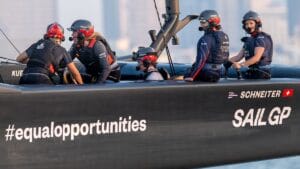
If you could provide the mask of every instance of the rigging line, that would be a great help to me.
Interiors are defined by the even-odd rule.
[[[163,35],[163,40],[166,47],[166,51],[168,58],[169,63],[171,72],[171,73],[174,77],[176,74],[173,62],[171,56],[168,45],[166,42],[164,34]],[[161,30],[164,32],[162,25],[162,23],[160,17],[160,16],[157,5],[156,0],[153,0],[156,11],[157,16],[160,26]]]
[[[13,61],[18,62],[16,60],[12,59],[6,57],[0,56],[0,59],[9,60],[9,61]]]
[[[5,37],[13,47],[18,53],[18,54],[22,54],[21,53],[13,43],[4,32],[0,27],[0,30]]]

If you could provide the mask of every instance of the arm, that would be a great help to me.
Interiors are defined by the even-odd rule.
[[[229,61],[233,63],[234,62],[239,62],[241,59],[242,61],[242,59],[244,56],[244,49],[241,49],[239,53],[237,55],[230,58]]]
[[[108,62],[106,56],[107,58],[107,53],[106,49],[104,45],[98,41],[95,45],[94,48],[94,53],[99,60],[99,68],[98,77],[98,81],[101,82],[105,81],[109,75],[110,71],[110,66]]]
[[[253,57],[242,63],[241,62],[241,66],[249,66],[255,64],[260,61],[261,58],[265,50],[265,48],[263,47],[256,47],[255,50],[255,55]]]
[[[19,63],[27,64],[27,63],[29,59],[29,58],[26,51],[23,52],[19,55],[17,56],[16,61],[21,62]]]
[[[83,81],[81,76],[79,72],[74,63],[75,62],[70,62],[72,63],[67,64],[67,66],[72,75],[78,84],[83,84]]]
[[[190,73],[188,77],[185,78],[186,81],[194,81],[194,80],[198,75],[205,64],[206,62],[206,60],[210,52],[209,49],[210,47],[208,45],[209,43],[202,38],[201,38],[198,43],[197,46],[197,53],[196,62],[193,64],[191,73]]]
[[[260,36],[257,37],[254,42],[254,57],[253,55],[252,57],[239,65],[243,66],[250,66],[259,62],[261,59],[264,53],[267,46],[266,39],[265,37],[260,35]]]

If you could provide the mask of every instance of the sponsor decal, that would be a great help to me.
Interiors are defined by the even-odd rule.
[[[11,76],[14,77],[21,77],[23,73],[23,70],[12,70]]]
[[[13,141],[13,140],[18,141],[27,141],[31,143],[37,140],[44,140],[49,139],[58,138],[64,141],[68,140],[73,141],[78,137],[88,136],[93,135],[102,135],[113,134],[130,133],[145,132],[147,128],[147,121],[144,119],[137,120],[132,118],[131,115],[127,117],[119,117],[119,119],[115,121],[102,121],[98,120],[94,122],[82,123],[70,123],[58,124],[52,120],[49,125],[41,126],[30,127],[18,128],[16,124],[9,124],[4,135],[6,142]]]
[[[259,109],[252,108],[248,110],[239,109],[234,112],[234,116],[232,122],[233,127],[238,128],[248,127],[267,126],[276,126],[283,125],[290,116],[292,111],[292,108],[288,106],[284,106],[286,107],[275,107],[270,110],[268,110],[265,108],[257,108]]]
[[[235,97],[236,97],[240,96],[234,92],[229,92],[228,95],[228,99],[231,99]]]
[[[249,90],[247,91],[242,91],[239,93],[231,92],[233,91],[228,92],[228,99],[236,98],[245,99],[256,99],[273,98],[284,98],[293,97],[294,93],[294,89],[284,89],[282,90],[259,90],[253,91]]]
[[[282,97],[286,98],[287,97],[292,97],[294,94],[294,89],[284,89],[282,93]]]

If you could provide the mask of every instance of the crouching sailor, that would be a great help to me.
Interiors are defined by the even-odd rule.
[[[18,56],[16,60],[22,63],[27,63],[27,66],[24,71],[19,83],[22,84],[55,84],[51,79],[52,75],[56,73],[59,67],[59,63],[63,60],[66,64],[69,70],[78,84],[83,84],[81,76],[78,70],[72,60],[66,49],[59,45],[64,41],[64,31],[62,26],[57,23],[52,23],[47,27],[47,31],[43,39],[40,40],[32,45],[25,51]]]

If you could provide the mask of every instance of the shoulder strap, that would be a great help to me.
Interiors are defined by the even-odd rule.
[[[95,38],[91,40],[88,46],[88,48],[93,48],[97,40],[95,39],[97,38]]]

